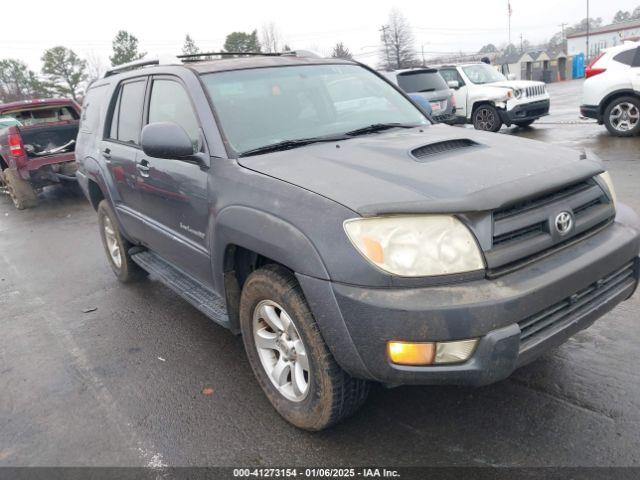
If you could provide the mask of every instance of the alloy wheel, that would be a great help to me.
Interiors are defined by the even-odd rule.
[[[477,122],[481,129],[482,130],[489,131],[493,129],[495,125],[495,114],[490,109],[484,108],[480,108],[476,114]]]
[[[637,126],[640,121],[640,112],[637,106],[629,102],[622,102],[611,109],[609,117],[610,123],[617,131],[626,132],[633,130]]]
[[[253,315],[253,336],[259,359],[266,373],[274,387],[286,398],[294,402],[299,402],[305,399],[309,391],[311,375],[305,344],[291,318],[281,306],[270,300],[263,300],[255,307]]]
[[[108,216],[104,216],[103,222],[103,226],[105,237],[108,253],[116,268],[120,269],[122,265],[122,258],[119,244],[117,240],[116,234],[112,224],[111,220]]]

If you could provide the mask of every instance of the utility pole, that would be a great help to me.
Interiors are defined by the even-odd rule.
[[[387,34],[387,30],[389,27],[385,25],[383,25],[380,30],[382,33],[384,43],[385,47],[385,52],[387,63],[387,68],[391,67],[390,63],[389,52],[388,38]]]
[[[422,44],[421,47],[422,65],[423,69],[426,65],[425,63],[424,48],[424,44]]]
[[[589,4],[589,0],[586,0],[587,12],[587,20],[586,41],[586,54],[585,59],[588,60],[590,55],[589,51],[590,29],[590,19]]]
[[[523,35],[521,32],[520,37],[520,52],[521,54],[524,53],[523,44]]]
[[[569,25],[566,23],[562,23],[559,25],[561,28],[561,41],[564,41],[565,39],[565,26]]]

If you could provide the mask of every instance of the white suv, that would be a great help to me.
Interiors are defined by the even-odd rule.
[[[626,42],[621,45],[605,50],[589,64],[585,71],[586,78],[583,88],[583,100],[580,108],[581,116],[597,119],[600,124],[604,124],[612,135],[625,137],[632,136],[640,134],[640,42]]]
[[[484,63],[469,64],[446,66],[439,67],[439,72],[455,93],[457,122],[472,123],[476,129],[497,132],[503,124],[508,126],[515,125],[522,127],[527,127],[540,117],[548,114],[550,103],[549,95],[543,82],[509,80],[493,67]]]

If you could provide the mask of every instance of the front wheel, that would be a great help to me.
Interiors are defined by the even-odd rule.
[[[626,96],[615,99],[606,107],[603,120],[606,127],[612,135],[622,137],[629,137],[634,136],[640,133],[640,100],[634,97]]]
[[[297,427],[314,431],[322,430],[340,421],[355,412],[366,399],[369,389],[368,382],[351,377],[337,364],[323,339],[298,283],[290,271],[278,265],[269,265],[251,273],[242,290],[240,306],[240,321],[244,345],[252,370],[269,401],[280,415]]]
[[[502,121],[498,111],[493,105],[485,104],[486,105],[481,105],[475,109],[472,119],[473,123],[475,129],[484,131],[495,132],[499,131],[502,125]]]

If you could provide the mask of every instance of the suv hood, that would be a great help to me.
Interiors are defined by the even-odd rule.
[[[508,80],[506,81],[496,82],[487,85],[498,87],[502,87],[515,88],[523,89],[527,87],[536,86],[547,85],[543,82],[538,81],[516,80]]]
[[[240,158],[238,162],[244,167],[287,182],[316,193],[339,203],[364,216],[384,214],[417,213],[462,213],[492,210],[584,179],[602,172],[603,168],[597,159],[585,159],[576,151],[512,136],[439,125],[433,125],[422,129],[400,130],[368,135],[334,143],[321,143],[286,151]],[[433,154],[417,159],[411,153],[415,149],[436,143],[461,139],[470,140],[478,144]]]

